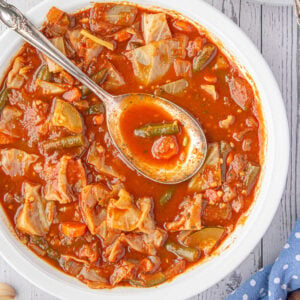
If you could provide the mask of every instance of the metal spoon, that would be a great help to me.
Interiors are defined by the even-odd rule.
[[[294,0],[295,9],[295,13],[297,18],[297,22],[300,27],[300,1],[298,0]]]
[[[198,122],[188,113],[178,106],[167,100],[147,94],[129,94],[114,96],[110,94],[101,88],[67,58],[14,6],[0,0],[0,18],[5,25],[19,34],[25,40],[67,71],[92,91],[103,101],[106,109],[106,113],[107,127],[114,144],[120,153],[121,158],[131,167],[138,171],[142,175],[154,181],[166,184],[173,184],[182,182],[192,177],[200,168],[205,160],[207,148],[206,138],[202,129]],[[188,134],[190,143],[185,160],[176,162],[176,164],[169,167],[154,165],[138,159],[131,152],[121,134],[119,125],[120,117],[124,108],[140,103],[140,101],[147,102],[160,107],[181,123],[184,127]]]

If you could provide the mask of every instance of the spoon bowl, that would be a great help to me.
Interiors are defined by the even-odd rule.
[[[202,165],[206,157],[207,147],[206,139],[203,130],[199,124],[190,114],[180,107],[165,99],[148,94],[136,94],[132,93],[114,97],[114,104],[106,106],[106,111],[108,128],[114,144],[121,154],[121,158],[131,167],[135,168],[142,175],[156,182],[167,184],[175,184],[185,181],[195,175]],[[138,159],[130,149],[120,130],[120,119],[123,111],[130,108],[132,106],[142,104],[140,103],[154,105],[171,115],[174,120],[179,120],[181,124],[185,129],[190,143],[186,154],[186,158],[182,161],[178,159],[175,164],[162,166],[149,163],[147,161]]]
[[[107,127],[112,139],[114,145],[120,153],[122,160],[128,165],[144,176],[154,181],[166,184],[173,184],[185,181],[193,176],[201,167],[206,157],[207,145],[204,133],[198,122],[186,111],[168,100],[148,94],[136,94],[136,93],[114,96],[105,91],[92,80],[66,57],[14,6],[0,0],[0,19],[4,24],[17,33],[25,40],[52,60],[63,68],[92,91],[95,95],[101,99],[105,106],[106,112]],[[141,102],[142,101],[159,107],[170,115],[174,120],[178,120],[184,127],[188,136],[190,143],[184,161],[179,160],[170,166],[156,166],[139,159],[133,155],[121,133],[120,126],[120,117],[124,109]]]

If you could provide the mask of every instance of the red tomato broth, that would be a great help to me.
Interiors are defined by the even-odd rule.
[[[186,197],[192,197],[196,193],[188,189],[189,181],[176,185],[172,198],[164,205],[160,205],[160,198],[170,187],[153,182],[136,173],[123,163],[110,141],[105,121],[100,125],[94,124],[92,115],[88,115],[75,103],[71,105],[77,108],[83,121],[83,133],[86,143],[81,147],[55,150],[51,153],[45,153],[42,148],[42,142],[66,136],[71,133],[63,127],[52,128],[41,135],[36,133],[41,125],[47,122],[53,113],[53,102],[57,96],[45,95],[40,87],[35,85],[38,70],[45,62],[43,57],[32,47],[26,44],[18,55],[27,60],[31,68],[26,74],[26,79],[22,88],[11,88],[7,105],[20,109],[26,116],[18,123],[23,136],[14,138],[10,144],[0,144],[0,150],[15,148],[38,156],[37,162],[31,165],[24,175],[13,177],[6,174],[0,166],[2,181],[0,189],[0,203],[20,239],[32,250],[33,236],[19,230],[16,226],[16,220],[24,205],[24,196],[23,183],[28,182],[35,185],[40,185],[43,194],[47,180],[40,175],[42,170],[47,172],[46,163],[57,165],[64,154],[72,158],[68,172],[68,189],[72,196],[72,202],[64,204],[55,201],[55,221],[51,225],[48,232],[41,237],[60,255],[70,255],[79,258],[80,249],[85,245],[97,244],[98,261],[88,264],[93,268],[97,268],[108,281],[107,285],[99,287],[111,287],[110,278],[114,270],[118,268],[118,262],[108,262],[102,256],[106,248],[101,238],[87,230],[84,236],[73,238],[64,236],[59,229],[61,222],[86,222],[79,202],[81,187],[76,186],[77,178],[73,161],[81,160],[86,176],[86,185],[99,184],[109,191],[118,180],[112,176],[98,172],[93,165],[87,162],[92,143],[96,141],[105,148],[105,164],[110,166],[122,177],[121,181],[125,188],[134,198],[135,203],[140,197],[150,197],[153,202],[151,213],[158,228],[166,231],[166,223],[171,222],[181,213],[179,206]],[[263,161],[260,157],[264,142],[263,131],[263,122],[258,97],[254,95],[250,108],[244,111],[232,98],[226,79],[228,75],[244,78],[237,66],[224,55],[219,46],[217,54],[207,66],[199,72],[193,72],[191,77],[184,77],[189,84],[181,96],[163,93],[163,97],[177,104],[192,114],[203,127],[208,143],[224,141],[233,144],[231,155],[247,154],[247,160],[262,166]],[[86,67],[83,63],[83,58],[75,53],[69,57],[90,76],[110,62],[123,76],[125,84],[116,88],[108,87],[108,91],[117,94],[133,92],[153,93],[160,85],[180,79],[171,66],[164,76],[148,85],[141,84],[134,74],[131,63],[124,55],[128,41],[115,42],[117,48],[112,52],[104,47],[99,55]],[[203,195],[201,214],[202,226],[223,226],[227,230],[213,249],[217,248],[234,228],[238,221],[253,203],[255,197],[256,187],[247,195],[243,194],[243,188],[239,187],[236,193],[243,198],[243,205],[239,212],[235,212],[230,201],[225,203],[222,199],[215,205],[210,204],[210,200]],[[142,124],[166,121],[172,121],[160,111],[156,120],[148,107],[142,114],[129,112],[121,128],[130,146],[139,151],[141,146],[151,148],[153,141],[140,140],[132,135],[132,131]],[[212,42],[208,35],[191,24],[188,32],[184,32],[174,25],[176,17],[167,14],[167,20],[172,36],[183,34],[191,41],[200,36],[204,45]],[[156,255],[161,261],[159,271],[166,272],[177,259],[185,260],[168,251],[163,245],[157,249]],[[68,16],[70,21],[69,29],[80,28],[91,30],[90,23],[81,21],[91,17],[91,9]],[[246,120],[250,116],[258,124],[244,135],[252,141],[250,151],[243,151],[243,141],[234,140],[233,134],[247,129]],[[126,246],[125,253],[121,260],[138,262],[149,256]],[[215,86],[218,98],[214,99],[202,89],[200,85],[213,84],[205,79],[214,76],[216,79]],[[61,270],[68,273],[62,266],[62,260],[37,253],[40,257]],[[214,220],[222,205],[230,206],[230,218],[223,220]],[[232,114],[235,118],[234,124],[227,129],[219,128],[219,122],[225,119]],[[213,70],[220,53],[228,64],[225,69]],[[92,93],[81,98],[90,105],[100,102]],[[178,232],[167,231],[167,241],[178,242]],[[202,250],[196,262],[185,261],[185,270],[202,260],[205,256]],[[46,24],[43,32],[49,38],[53,38],[52,25]],[[114,4],[95,4],[105,13]],[[140,20],[142,14],[150,11],[139,7],[135,20]],[[37,99],[41,101],[43,106],[36,110],[31,109]],[[184,129],[177,135],[178,145],[182,145]],[[33,123],[34,116],[45,116],[37,125]],[[82,276],[72,274],[92,287],[95,287]],[[239,186],[242,178],[237,178],[229,186]],[[118,283],[118,285],[131,285],[130,280],[126,279]],[[52,82],[60,82],[59,74],[53,74]],[[111,36],[95,33],[107,40],[111,40]],[[213,190],[223,192],[223,185]],[[192,63],[194,57],[185,57],[186,60]],[[75,81],[70,88],[80,85]],[[98,21],[103,21],[103,14]],[[69,42],[67,35],[62,35]],[[142,156],[144,160],[149,156]],[[137,31],[141,31],[140,25]]]
[[[128,108],[122,113],[120,120],[120,127],[121,133],[128,147],[132,152],[134,156],[138,157],[148,163],[162,166],[171,166],[176,163],[180,156],[184,153],[183,140],[186,135],[184,128],[179,124],[180,132],[175,135],[178,147],[177,154],[169,159],[158,159],[153,156],[152,149],[154,143],[158,140],[159,136],[145,138],[134,135],[135,130],[147,124],[161,124],[174,122],[171,116],[154,105],[142,104],[140,105],[135,105]]]

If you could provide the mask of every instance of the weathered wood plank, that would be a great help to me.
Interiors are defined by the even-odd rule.
[[[276,78],[281,90],[285,103],[290,129],[291,150],[290,165],[286,188],[278,211],[272,223],[263,240],[263,264],[265,265],[274,261],[286,240],[297,218],[297,207],[296,188],[299,183],[299,163],[297,167],[297,154],[299,158],[299,140],[297,140],[297,124],[299,121],[299,110],[296,108],[299,107],[297,96],[297,26],[292,7],[283,7],[262,5],[262,53],[269,64]]]

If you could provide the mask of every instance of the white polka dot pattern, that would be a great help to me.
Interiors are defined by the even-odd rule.
[[[236,290],[234,295],[230,295],[226,300],[241,300],[264,299],[281,300],[286,299],[289,292],[299,289],[300,285],[300,218],[296,224],[292,233],[291,234],[289,239],[283,247],[283,249],[280,254],[276,259],[272,265],[268,265],[261,269],[255,274],[249,280]]]

